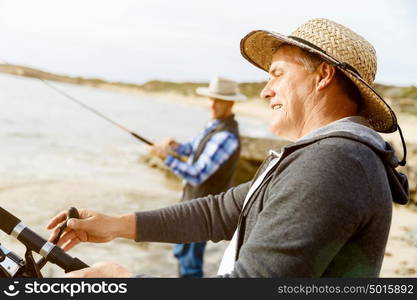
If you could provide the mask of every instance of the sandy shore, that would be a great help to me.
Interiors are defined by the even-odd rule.
[[[133,93],[142,97],[150,98],[155,101],[166,102],[173,102],[180,105],[187,106],[204,107],[208,107],[209,103],[205,97],[184,96],[180,94],[173,92],[146,92],[138,90],[127,89],[122,87],[118,87],[113,85],[102,85],[101,87],[112,91]],[[271,115],[271,111],[267,102],[260,99],[249,99],[249,101],[241,102],[236,102],[234,108],[235,113],[240,116],[252,117],[253,118],[265,120],[269,120]]]
[[[399,206],[394,206],[392,224],[381,273],[381,277],[417,277],[417,213],[415,209],[406,208]]]

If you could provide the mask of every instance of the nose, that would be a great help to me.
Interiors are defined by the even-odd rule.
[[[274,91],[270,86],[268,82],[262,90],[260,94],[261,98],[265,100],[269,100],[275,96],[275,92]]]

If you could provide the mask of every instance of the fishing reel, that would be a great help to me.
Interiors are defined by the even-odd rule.
[[[67,220],[59,226],[59,232],[57,236],[52,242],[48,242],[26,226],[17,218],[1,207],[0,208],[0,229],[16,238],[25,245],[26,250],[24,259],[0,244],[0,278],[42,278],[41,270],[47,262],[56,264],[67,272],[73,271],[88,267],[89,266],[77,258],[72,257],[63,251],[62,249],[55,245],[59,240],[61,235],[66,227],[66,222],[71,218],[79,218],[78,211],[73,207],[69,209]],[[33,252],[39,253],[42,257],[39,261],[34,261]]]
[[[27,250],[25,255],[26,261],[13,252],[9,250],[0,244],[0,278],[15,278],[20,277],[35,278],[42,278],[39,266],[36,264],[32,255],[32,252]]]

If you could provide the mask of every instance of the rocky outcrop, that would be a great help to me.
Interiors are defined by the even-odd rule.
[[[237,168],[234,177],[234,185],[241,183],[246,182],[252,179],[256,171],[263,161],[268,155],[270,150],[278,150],[289,142],[281,139],[258,138],[250,137],[245,136],[241,138],[241,153]]]

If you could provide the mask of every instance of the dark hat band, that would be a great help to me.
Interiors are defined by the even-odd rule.
[[[340,62],[332,56],[330,55],[325,51],[319,47],[313,44],[308,41],[298,37],[294,36],[289,36],[287,37],[314,49],[320,52],[321,52],[327,56],[331,57],[333,60],[337,62],[338,63],[331,62],[331,63],[340,68],[344,70],[348,70],[352,72],[357,76],[361,78],[362,78],[358,71],[352,66],[349,64],[345,62]]]

